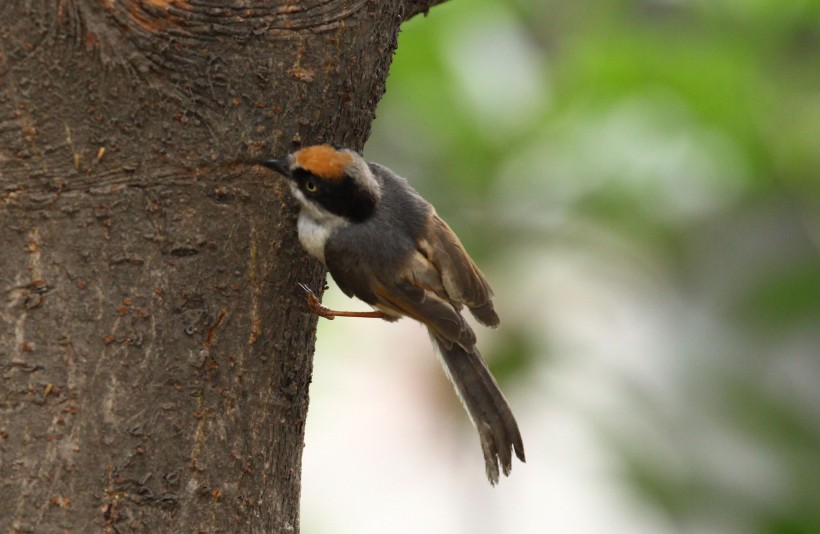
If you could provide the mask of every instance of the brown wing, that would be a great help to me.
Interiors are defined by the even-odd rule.
[[[468,349],[472,348],[476,337],[459,312],[463,304],[467,305],[478,320],[489,326],[497,326],[499,321],[491,300],[492,292],[486,280],[469,257],[453,231],[432,211],[427,220],[427,227],[413,249],[413,241],[407,241],[405,249],[390,252],[384,251],[381,258],[371,257],[371,252],[362,248],[360,243],[374,241],[363,232],[370,231],[365,227],[355,227],[356,232],[339,233],[325,245],[325,260],[331,275],[340,287],[347,295],[356,297],[392,316],[408,316],[426,325],[445,343],[456,343]],[[389,267],[391,258],[401,258],[403,254],[408,259]]]
[[[418,286],[407,280],[401,280],[389,285],[377,284],[373,288],[378,300],[374,306],[387,313],[398,313],[412,318],[426,325],[436,337],[442,341],[447,347],[457,344],[470,350],[475,346],[476,341],[475,334],[451,303],[439,297],[435,293]]]
[[[437,214],[433,213],[430,218],[428,230],[418,244],[419,257],[414,256],[412,262],[414,275],[419,284],[451,302],[458,307],[463,303],[482,324],[493,327],[497,326],[500,321],[493,307],[492,298],[493,294],[488,282],[466,252],[458,238],[450,228]]]
[[[326,245],[325,252],[326,262],[331,275],[345,294],[356,297],[392,317],[408,316],[426,325],[444,343],[449,346],[455,343],[470,349],[475,345],[475,335],[458,311],[458,306],[438,294],[443,292],[439,275],[420,254],[414,253],[412,257],[418,256],[428,267],[425,282],[419,283],[414,280],[412,273],[408,272],[406,264],[398,270],[386,269],[373,269],[379,262],[366,259],[355,253],[352,248]],[[439,291],[427,289],[430,284],[436,285]],[[389,278],[385,276],[386,272],[395,275]]]

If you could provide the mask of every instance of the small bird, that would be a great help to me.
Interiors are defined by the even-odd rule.
[[[404,179],[382,165],[367,162],[356,151],[323,144],[303,148],[282,159],[264,160],[261,164],[285,176],[293,195],[301,205],[297,226],[300,242],[306,251],[324,264],[337,284],[346,295],[356,297],[374,308],[375,312],[338,312],[322,307],[311,292],[308,299],[311,309],[318,314],[331,319],[336,316],[376,317],[391,321],[407,316],[425,325],[444,367],[479,434],[487,475],[492,486],[499,482],[499,464],[505,476],[510,474],[513,450],[521,462],[525,461],[524,447],[517,423],[508,404],[477,348],[475,334],[460,312],[465,305],[479,322],[495,328],[500,322],[493,305],[490,285],[467,253],[456,235],[438,215],[432,205],[419,195]]]

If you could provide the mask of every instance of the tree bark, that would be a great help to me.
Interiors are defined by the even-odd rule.
[[[7,0],[0,3],[0,531],[296,532],[299,528],[300,471],[316,319],[307,311],[298,281],[319,288],[325,272],[303,253],[294,236],[295,206],[283,185],[266,172],[236,161],[283,155],[297,146],[326,141],[361,149],[380,97],[406,5],[402,1],[123,0]]]

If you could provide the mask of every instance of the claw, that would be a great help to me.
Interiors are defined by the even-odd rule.
[[[331,320],[334,319],[333,311],[323,307],[315,294],[310,287],[303,283],[300,282],[296,284],[307,293],[306,300],[308,308],[311,312],[321,317],[324,317]]]
[[[306,292],[309,293],[313,293],[313,291],[305,284],[300,282],[296,284]]]

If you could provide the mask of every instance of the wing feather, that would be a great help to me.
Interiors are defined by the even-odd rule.
[[[469,256],[456,235],[450,228],[437,214],[433,213],[430,219],[428,231],[418,245],[419,251],[434,267],[439,274],[439,278],[447,299],[457,304],[463,303],[469,307],[475,318],[487,326],[496,327],[500,321],[494,309],[492,301],[493,292],[488,282]]]
[[[470,351],[475,343],[475,334],[459,313],[464,304],[480,322],[489,326],[498,326],[499,319],[493,308],[491,288],[450,228],[430,209],[426,229],[416,241],[394,242],[392,252],[382,251],[382,256],[374,256],[373,251],[362,247],[362,243],[375,241],[370,233],[381,231],[376,225],[360,226],[339,232],[325,244],[325,260],[331,275],[345,294],[356,297],[391,316],[398,317],[406,315],[426,325],[444,342],[458,344]]]
[[[427,326],[441,339],[446,343],[459,345],[468,349],[474,348],[476,341],[475,334],[460,314],[451,304],[434,293],[414,285],[406,281],[401,281],[388,286],[377,284],[374,288],[374,292],[377,296],[379,302],[375,307],[384,308],[388,311],[394,310],[414,319]]]
[[[419,254],[414,254],[407,266],[397,269],[374,269],[375,260],[363,258],[350,247],[326,246],[325,253],[326,261],[330,274],[346,295],[358,298],[379,310],[393,317],[408,316],[426,325],[446,343],[462,345],[469,350],[475,345],[475,335],[454,305],[445,297],[437,270]],[[385,277],[385,271],[395,275],[391,278]]]

